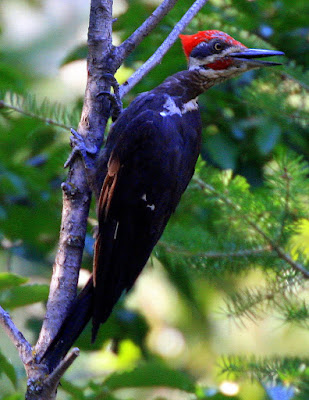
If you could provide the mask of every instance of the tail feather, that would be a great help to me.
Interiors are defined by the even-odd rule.
[[[43,356],[42,361],[46,363],[50,372],[58,365],[61,360],[67,353],[79,336],[91,318],[93,310],[94,291],[92,275],[84,288],[76,298],[69,311],[69,312],[56,336],[50,344]]]

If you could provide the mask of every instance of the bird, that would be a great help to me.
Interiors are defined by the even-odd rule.
[[[197,97],[213,86],[253,69],[281,65],[277,62],[260,60],[265,57],[285,55],[280,51],[249,48],[226,33],[216,30],[206,30],[190,35],[180,35],[183,50],[188,62],[188,69],[175,73],[154,89],[141,94],[121,113],[112,126],[105,145],[97,159],[96,179],[98,230],[95,242],[92,277],[76,299],[58,334],[47,350],[44,356],[51,369],[64,356],[90,319],[92,319],[92,340],[95,340],[99,327],[107,320],[120,297],[131,289],[140,274],[176,208],[194,173],[195,165],[200,152],[202,126]]]

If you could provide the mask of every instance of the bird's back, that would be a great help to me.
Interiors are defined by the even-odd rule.
[[[153,248],[161,236],[171,214],[175,209],[192,176],[200,147],[200,136],[201,128],[197,105],[182,113],[182,103],[168,95],[156,90],[141,95],[126,109],[113,126],[108,139],[101,164],[101,172],[106,171],[106,175],[110,181],[108,186],[105,178],[98,209],[99,227],[94,261],[95,297],[93,319],[94,337],[100,324],[106,320],[122,293],[130,289],[147,261]]]

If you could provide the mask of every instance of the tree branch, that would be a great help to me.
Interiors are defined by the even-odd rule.
[[[57,126],[58,127],[69,130],[70,126],[55,120],[55,119],[50,118],[46,118],[43,116],[39,115],[34,112],[31,112],[27,110],[25,110],[21,107],[18,107],[14,105],[8,103],[3,100],[0,100],[0,109],[3,108],[14,111],[18,113],[26,116],[43,122],[49,125]]]
[[[162,241],[159,241],[158,245],[166,249],[166,251],[170,253],[174,253],[183,255],[187,257],[195,257],[212,259],[233,258],[238,258],[253,256],[263,255],[264,253],[272,251],[272,247],[268,245],[269,246],[260,247],[249,249],[244,249],[236,251],[230,252],[216,252],[212,251],[206,252],[196,252],[196,253],[185,250],[169,244]]]
[[[66,371],[72,364],[79,354],[79,348],[74,348],[59,364],[49,376],[48,372],[44,366],[39,364],[34,364],[28,368],[28,377],[30,373],[32,377],[28,379],[27,387],[27,391],[26,395],[25,400],[55,400],[57,393],[57,388],[60,380]]]
[[[75,297],[79,271],[81,263],[86,232],[87,222],[91,198],[91,194],[85,174],[83,163],[80,159],[76,158],[70,169],[67,181],[62,185],[63,193],[63,209],[59,245],[54,266],[46,314],[36,349],[38,353],[43,353],[57,333]],[[97,96],[104,90],[109,90],[109,86],[102,76],[102,70],[107,67],[106,54],[110,54],[112,47],[111,39],[112,31],[112,0],[92,0],[91,4],[88,37],[88,78],[83,108],[78,132],[99,150],[102,143],[104,131],[109,114],[109,100]]]
[[[57,254],[53,268],[53,272],[46,312],[39,338],[33,353],[32,361],[26,369],[28,377],[26,399],[37,400],[52,400],[56,398],[56,388],[61,376],[78,355],[76,349],[60,363],[51,374],[42,357],[51,342],[58,332],[76,295],[76,291],[80,266],[81,264],[91,197],[91,193],[87,180],[83,163],[77,156],[71,164],[67,180],[62,184],[63,194],[63,205],[60,235]],[[110,72],[110,59],[112,52],[112,0],[91,0],[90,17],[88,35],[88,77],[84,100],[83,110],[78,128],[79,133],[92,147],[97,149],[94,155],[94,159],[101,146],[106,125],[110,112],[110,101],[99,94],[110,89],[110,84],[104,77],[104,72]]]
[[[161,45],[155,52],[138,70],[134,72],[131,76],[124,84],[120,86],[120,96],[121,98],[125,96],[146,74],[158,64],[159,64],[163,57],[175,42],[177,40],[178,36],[194,17],[202,7],[206,4],[208,0],[196,0],[194,3],[184,15]]]
[[[17,328],[13,322],[8,312],[6,312],[0,305],[0,323],[10,339],[17,349],[21,360],[25,366],[32,361],[32,348],[30,344],[23,335]]]
[[[174,6],[178,0],[164,0],[143,24],[127,39],[118,47],[117,52],[120,58],[121,62],[137,47],[140,43],[160,22],[163,18]]]
[[[77,348],[73,348],[68,354],[60,363],[55,369],[49,376],[45,382],[44,386],[45,392],[45,396],[49,396],[56,392],[57,388],[62,377],[67,370],[72,364],[79,355],[81,351]]]

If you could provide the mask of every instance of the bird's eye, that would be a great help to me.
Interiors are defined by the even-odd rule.
[[[214,50],[217,51],[221,51],[223,48],[222,44],[220,42],[216,42],[214,45]]]

